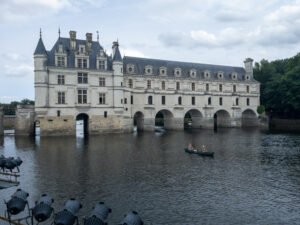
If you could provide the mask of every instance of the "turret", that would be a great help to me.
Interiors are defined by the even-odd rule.
[[[254,79],[253,78],[253,59],[249,58],[246,58],[244,62],[246,74],[245,75],[246,80]]]
[[[113,50],[112,60],[113,60],[112,64],[113,70],[113,84],[115,88],[114,89],[114,107],[118,108],[122,110],[123,110],[123,105],[120,100],[124,98],[123,87],[123,62],[119,49],[119,44],[116,40],[116,42],[113,42],[112,50]]]
[[[35,106],[36,108],[40,107],[44,107],[48,105],[48,80],[47,63],[48,55],[47,57],[47,52],[43,43],[42,38],[42,34],[40,30],[40,37],[36,48],[34,52],[34,71],[35,91]]]

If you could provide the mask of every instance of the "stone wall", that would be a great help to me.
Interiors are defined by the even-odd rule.
[[[34,107],[33,105],[18,105],[17,108],[16,112],[15,131],[15,135],[20,136],[31,136],[35,134],[35,130],[34,121],[35,118]]]
[[[69,136],[71,135],[75,136],[76,132],[76,122],[73,116],[61,116],[59,117],[49,117],[39,118],[38,120],[40,124],[40,135],[43,136]]]
[[[3,123],[4,129],[14,129],[15,127],[16,116],[14,115],[4,115]]]
[[[280,119],[271,119],[269,122],[269,129],[275,131],[285,131],[296,132],[300,132],[300,120],[281,119]]]

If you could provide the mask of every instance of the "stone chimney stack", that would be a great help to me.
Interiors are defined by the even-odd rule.
[[[246,58],[244,62],[246,74],[246,80],[248,75],[249,80],[250,79],[254,78],[253,77],[253,59],[249,58]]]
[[[119,45],[117,41],[114,41],[112,47],[112,56],[114,56],[117,48],[118,48]]]
[[[86,33],[86,38],[87,50],[90,51],[91,50],[92,40],[92,33]]]
[[[70,36],[70,45],[72,50],[75,50],[76,48],[76,31],[71,31],[69,32]]]

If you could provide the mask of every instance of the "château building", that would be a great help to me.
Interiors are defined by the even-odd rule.
[[[36,120],[40,122],[41,135],[75,135],[76,125],[76,120],[84,120],[84,128],[86,133],[95,134],[106,132],[132,132],[135,124],[139,130],[154,130],[157,120],[167,129],[182,129],[185,127],[200,128],[257,126],[257,107],[260,103],[260,85],[253,77],[253,60],[248,58],[244,61],[245,67],[236,67],[143,58],[126,56],[121,56],[118,42],[113,42],[111,55],[107,54],[99,42],[99,37],[94,41],[91,33],[87,33],[85,40],[77,39],[75,31],[70,31],[68,38],[59,37],[51,50],[46,50],[41,36],[34,53],[35,91],[35,106]]]

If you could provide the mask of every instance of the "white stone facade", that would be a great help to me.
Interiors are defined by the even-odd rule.
[[[252,59],[246,59],[245,68],[217,66],[209,65],[129,57],[121,58],[117,42],[113,42],[113,56],[107,56],[98,42],[92,41],[91,34],[87,34],[86,40],[76,40],[76,32],[70,31],[70,38],[59,38],[51,51],[46,51],[41,38],[34,54],[35,78],[35,106],[36,118],[40,123],[41,135],[75,135],[76,118],[85,118],[86,132],[93,134],[97,134],[105,132],[128,132],[133,131],[134,124],[141,130],[153,130],[155,126],[155,119],[159,111],[162,116],[165,129],[183,129],[186,121],[187,126],[195,128],[232,127],[251,126],[256,125],[257,114],[256,109],[259,104],[260,92],[260,84],[253,79]]]

